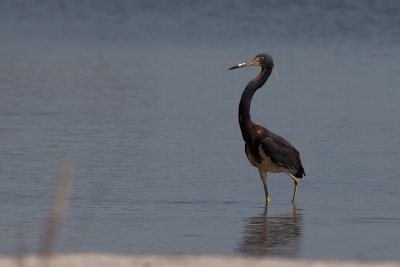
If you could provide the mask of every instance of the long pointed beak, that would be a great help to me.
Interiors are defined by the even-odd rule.
[[[228,69],[231,70],[244,67],[253,66],[258,66],[259,64],[257,60],[250,60],[250,61],[238,64]]]

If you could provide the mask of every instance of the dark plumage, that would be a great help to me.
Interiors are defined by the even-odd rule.
[[[299,182],[298,178],[302,178],[305,173],[301,162],[299,153],[287,140],[263,127],[252,122],[250,112],[251,101],[254,94],[259,88],[263,86],[269,77],[274,67],[273,58],[267,54],[261,54],[256,56],[253,60],[233,66],[229,70],[250,66],[261,66],[261,71],[257,77],[250,81],[244,90],[239,105],[239,121],[240,127],[245,144],[245,150],[247,157],[252,165],[258,168],[261,180],[263,182],[266,199],[266,203],[270,200],[267,187],[267,172],[282,172],[286,173],[293,179],[295,186],[292,199],[293,204],[295,201],[295,196]]]

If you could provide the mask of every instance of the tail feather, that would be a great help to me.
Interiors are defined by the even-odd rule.
[[[304,177],[302,176],[306,176],[303,166],[300,166],[300,167],[295,174],[293,174],[296,178],[300,178],[300,179]]]

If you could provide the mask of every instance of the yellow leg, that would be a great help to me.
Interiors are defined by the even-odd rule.
[[[264,170],[259,169],[259,172],[261,180],[263,184],[265,195],[265,199],[267,205],[270,201],[270,199],[267,186],[267,172],[262,171]]]
[[[295,202],[295,197],[299,183],[299,179],[293,175],[291,174],[288,175],[293,179],[295,187],[294,188],[292,200],[293,205]]]

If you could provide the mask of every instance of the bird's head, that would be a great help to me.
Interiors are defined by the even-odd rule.
[[[253,59],[247,62],[241,63],[231,67],[231,68],[228,69],[231,70],[244,67],[253,66],[259,66],[263,68],[274,68],[274,65],[272,57],[268,54],[259,54]]]

